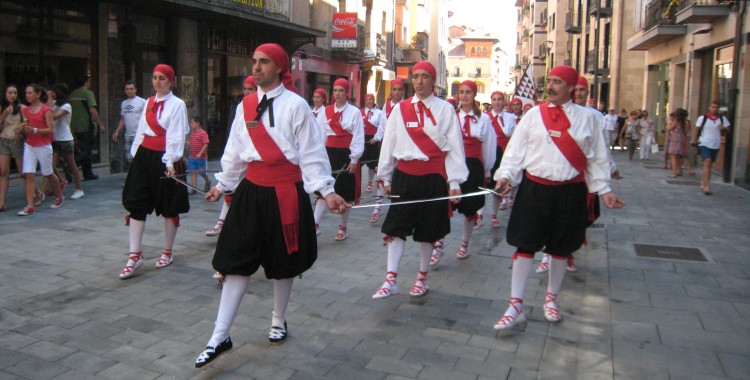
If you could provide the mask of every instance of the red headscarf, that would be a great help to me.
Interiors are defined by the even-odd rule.
[[[369,93],[365,95],[365,99],[369,98],[367,97],[375,99],[375,95],[370,93]]]
[[[419,70],[423,70],[427,72],[432,78],[434,80],[436,80],[436,70],[435,68],[430,62],[426,61],[420,61],[415,64],[413,68],[412,72],[415,72]]]
[[[174,69],[170,66],[166,64],[157,64],[154,68],[153,73],[159,72],[165,75],[169,81],[170,83],[174,84]]]
[[[495,95],[499,95],[504,102],[505,98],[505,94],[499,91],[495,91],[491,93],[491,98],[495,96]]]
[[[264,53],[270,57],[281,69],[280,78],[281,81],[287,89],[296,93],[299,92],[294,85],[292,77],[289,71],[289,58],[287,53],[280,45],[272,43],[268,43],[258,46],[254,51],[259,51]]]
[[[323,99],[323,104],[327,103],[327,94],[325,90],[320,88],[316,89],[315,89],[313,93],[315,94],[319,94]]]
[[[344,78],[339,78],[334,81],[332,88],[333,87],[343,87],[345,91],[348,100],[349,96],[350,88],[350,84],[348,80]]]
[[[465,86],[469,87],[472,91],[475,96],[477,93],[477,87],[475,82],[470,80],[466,80],[461,83],[459,87]]]
[[[555,67],[549,72],[548,76],[555,76],[561,79],[566,82],[569,86],[573,87],[577,84],[579,76],[577,70],[570,66],[561,65]]]
[[[576,86],[582,86],[588,88],[589,86],[588,82],[586,78],[582,76],[579,76],[577,82]]]
[[[251,75],[246,77],[243,84],[246,85],[250,85],[254,87],[258,87],[257,86],[255,83],[254,77]]]
[[[403,80],[397,78],[391,81],[390,86],[393,87],[399,85],[402,87],[405,87]]]
[[[523,104],[523,103],[520,98],[515,98],[515,97],[510,101],[510,105],[519,104]]]

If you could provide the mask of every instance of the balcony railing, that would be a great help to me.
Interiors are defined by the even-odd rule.
[[[590,16],[596,16],[598,9],[599,16],[602,18],[607,18],[612,16],[612,0],[590,0],[588,11]]]
[[[576,14],[572,12],[566,13],[565,26],[565,32],[573,34],[580,34],[581,30],[578,19]]]
[[[701,23],[711,23],[718,19],[729,16],[731,12],[730,7],[735,1],[719,0],[683,0],[677,7],[676,22],[680,24]]]
[[[586,73],[597,74],[606,74],[610,67],[610,54],[609,49],[603,48],[596,50],[590,50],[586,52],[584,70]],[[595,63],[597,63],[595,71]],[[599,53],[595,56],[595,53]]]
[[[646,7],[646,11],[645,18],[643,22],[643,30],[649,30],[658,25],[670,25],[675,24],[675,16],[677,12],[677,8],[671,5],[673,3],[660,0],[652,0]]]

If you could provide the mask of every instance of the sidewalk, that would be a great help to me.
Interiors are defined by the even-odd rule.
[[[527,326],[496,334],[492,327],[506,309],[510,288],[510,259],[514,250],[504,242],[509,211],[500,212],[503,228],[489,228],[489,217],[471,239],[469,260],[458,261],[454,255],[460,239],[462,219],[454,217],[441,268],[429,275],[430,294],[418,300],[407,296],[418,267],[417,245],[409,240],[399,276],[400,294],[378,301],[370,299],[385,276],[386,252],[379,229],[383,219],[371,226],[368,210],[352,210],[348,240],[334,242],[338,217],[329,213],[322,220],[318,262],[295,285],[287,315],[290,337],[282,346],[268,346],[267,335],[273,304],[272,283],[259,274],[253,277],[231,332],[235,347],[201,372],[192,365],[211,335],[220,293],[212,278],[211,260],[216,239],[202,234],[216,222],[221,205],[191,195],[191,211],[183,217],[175,248],[175,264],[164,269],[153,268],[163,241],[163,220],[152,217],[147,220],[143,247],[146,261],[134,277],[123,282],[116,277],[127,257],[128,233],[120,200],[124,174],[103,176],[97,181],[84,182],[85,198],[66,201],[60,210],[49,209],[49,200],[32,217],[15,216],[24,205],[20,188],[12,188],[8,198],[10,211],[0,214],[1,253],[0,286],[0,378],[43,379],[209,379],[537,379],[672,379],[747,378],[750,373],[750,192],[714,180],[711,197],[699,191],[700,174],[670,180],[658,159],[628,161],[625,152],[615,151],[614,155],[624,178],[612,186],[627,204],[623,210],[602,210],[602,216],[588,234],[589,246],[576,253],[579,272],[566,276],[559,302],[564,321],[553,325],[543,320],[541,307],[546,289],[546,276],[533,274],[525,298],[529,320]],[[641,258],[635,254],[634,243],[698,248],[709,262]]]

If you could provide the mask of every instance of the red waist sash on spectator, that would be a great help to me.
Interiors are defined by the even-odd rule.
[[[164,104],[164,101],[155,103],[155,97],[151,96],[148,101],[146,115],[146,120],[150,128],[157,136],[153,136],[145,135],[141,145],[151,150],[158,151],[166,151],[166,130],[158,123],[158,115],[163,108]]]
[[[274,186],[279,207],[280,216],[287,252],[291,254],[299,250],[299,207],[296,183],[303,178],[299,166],[288,161],[286,157],[267,131],[261,120],[256,121],[258,100],[256,93],[246,96],[243,100],[244,117],[247,125],[247,130],[254,146],[263,160],[250,162],[246,171],[245,178],[257,185],[268,187]]]

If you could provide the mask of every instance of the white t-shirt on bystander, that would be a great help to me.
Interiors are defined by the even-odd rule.
[[[72,108],[70,104],[66,103],[60,107],[56,105],[53,110],[53,114],[56,114],[60,109],[67,111],[65,115],[55,120],[54,121],[54,135],[55,141],[73,141],[74,138],[71,132],[70,126],[72,114]]]
[[[121,115],[124,119],[125,125],[125,136],[130,137],[135,136],[138,126],[138,124],[143,113],[146,102],[146,100],[137,96],[126,99],[121,103]]]
[[[721,125],[725,128],[731,125],[725,116],[721,116],[714,120],[709,117],[703,125],[703,120],[707,115],[702,115],[697,119],[696,124],[697,127],[703,126],[702,130],[699,130],[699,145],[704,146],[710,149],[720,149],[721,145],[721,134],[718,126]]]

